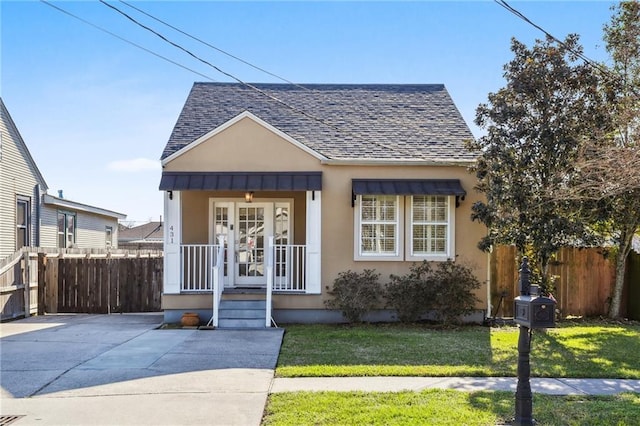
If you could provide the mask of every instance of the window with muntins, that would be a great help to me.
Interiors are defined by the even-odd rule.
[[[454,227],[455,197],[444,195],[415,195],[411,196],[381,195],[358,195],[355,217],[356,228],[355,260],[384,260],[397,261],[444,260],[454,257],[453,234]]]
[[[416,256],[439,255],[447,255],[448,251],[448,213],[449,207],[446,196],[413,196],[411,203],[411,233],[410,237],[411,245],[411,255]]]
[[[359,248],[358,255],[361,257],[396,257],[400,255],[399,248],[399,235],[400,205],[398,196],[378,195],[361,195],[359,201],[359,239]]]

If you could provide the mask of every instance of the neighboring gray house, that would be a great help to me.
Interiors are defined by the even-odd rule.
[[[64,199],[60,191],[58,198],[47,194],[48,187],[1,98],[0,100],[0,259],[9,256],[24,246],[51,248],[117,248],[118,221],[127,218],[124,214]]]

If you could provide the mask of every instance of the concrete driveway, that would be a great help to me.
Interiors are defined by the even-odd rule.
[[[201,424],[224,425],[256,425],[260,423],[283,337],[284,329],[241,330],[157,329],[162,322],[162,314],[116,314],[112,315],[58,315],[33,317],[0,325],[0,425],[11,416],[17,417],[11,425],[188,425]]]

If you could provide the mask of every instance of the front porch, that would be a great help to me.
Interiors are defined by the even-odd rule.
[[[250,310],[255,310],[258,302],[264,306],[261,327],[272,326],[271,312],[273,294],[288,295],[308,295],[320,293],[320,232],[321,190],[292,191],[197,191],[172,189],[165,192],[165,278],[163,300],[166,320],[173,318],[180,312],[197,311],[202,321],[209,320],[209,325],[222,328],[220,321],[221,303],[224,311],[226,301],[241,298],[236,294],[251,291],[256,296]],[[234,311],[240,309],[239,304],[227,310]],[[257,321],[249,321],[254,327]],[[254,312],[250,319],[256,320]]]

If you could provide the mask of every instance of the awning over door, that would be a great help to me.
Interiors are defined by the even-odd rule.
[[[322,172],[163,172],[159,189],[164,191],[177,190],[227,190],[250,191],[297,191],[322,190]]]
[[[458,179],[352,179],[352,206],[356,195],[376,194],[381,195],[455,195],[457,200],[465,197],[466,193]]]

